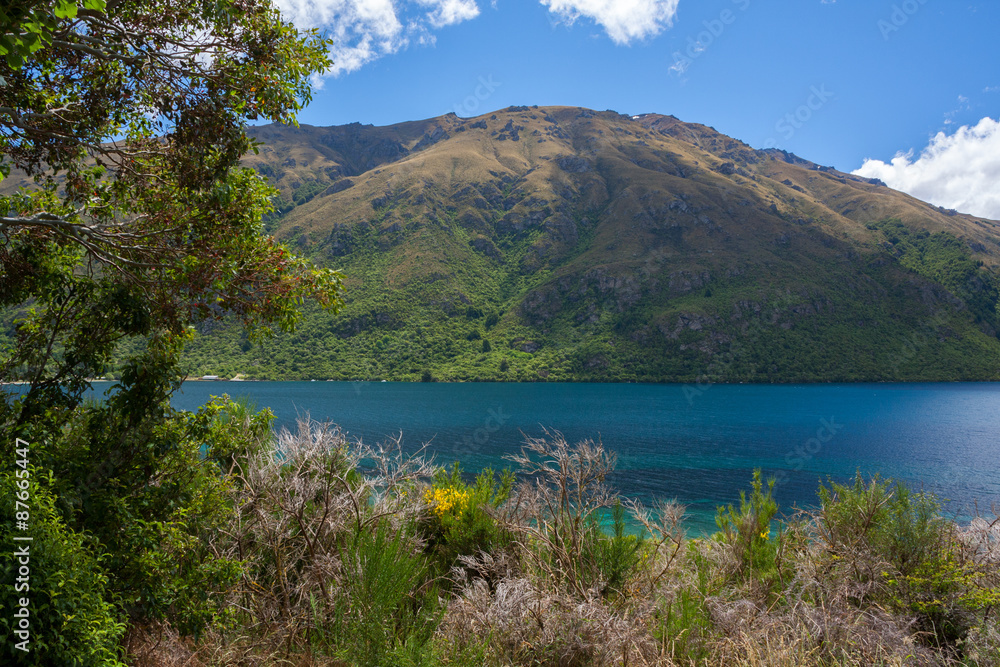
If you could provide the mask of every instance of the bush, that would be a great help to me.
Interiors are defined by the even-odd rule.
[[[595,582],[601,584],[601,594],[605,596],[613,594],[622,594],[643,560],[649,558],[649,554],[645,552],[646,538],[644,532],[637,535],[625,535],[625,509],[617,498],[612,507],[612,534],[608,537],[595,521],[591,536],[593,553],[593,559],[596,563]]]
[[[340,555],[341,565],[340,587],[334,602],[330,636],[336,639],[336,653],[361,666],[395,665],[403,661],[418,662],[425,653],[440,616],[436,586],[430,578],[429,564],[423,556],[415,552],[411,539],[402,530],[392,528],[388,522],[381,522],[373,529],[358,533]]]
[[[519,512],[512,522],[512,529],[518,532],[522,543],[528,547],[523,551],[553,586],[564,586],[568,591],[585,598],[589,588],[595,583],[598,570],[594,545],[594,523],[600,510],[611,506],[616,497],[606,486],[605,479],[615,466],[616,456],[591,440],[585,440],[571,446],[559,432],[547,433],[541,438],[527,438],[520,454],[505,457],[518,465],[527,482],[518,489]]]
[[[705,605],[703,596],[696,590],[684,586],[668,599],[662,600],[654,612],[652,632],[667,654],[677,658],[682,658],[695,662],[704,660],[708,655],[704,645],[712,633],[712,623]]]
[[[432,487],[425,490],[423,499],[428,506],[426,515],[421,522],[422,533],[427,542],[427,552],[433,555],[440,572],[447,573],[458,561],[458,557],[463,555],[474,556],[481,552],[492,553],[506,548],[511,542],[511,536],[496,520],[491,513],[501,506],[511,495],[514,477],[508,469],[497,475],[489,468],[482,471],[471,485],[462,481],[460,465],[456,462],[449,472],[444,469],[437,472]]]
[[[953,645],[967,634],[971,624],[970,603],[974,604],[975,568],[964,560],[955,548],[949,527],[940,514],[940,504],[933,495],[911,492],[905,485],[897,485],[888,506],[887,524],[882,540],[886,557],[891,567],[886,574],[891,604],[896,610],[915,613],[917,627],[932,644],[938,646]]]
[[[62,435],[47,444],[53,455],[54,477],[69,527],[95,537],[115,600],[135,623],[167,619],[184,634],[198,635],[206,626],[216,623],[226,612],[220,601],[240,576],[238,560],[218,557],[217,542],[231,512],[230,489],[224,473],[257,444],[252,441],[267,425],[225,400],[212,401],[195,413],[174,412],[155,391],[146,396],[123,391],[102,404],[83,405],[74,412]]]
[[[241,641],[253,644],[263,641],[268,650],[286,653],[294,646],[311,645],[311,653],[341,655],[361,665],[380,664],[394,656],[421,652],[434,625],[427,617],[436,614],[436,594],[429,582],[433,575],[426,558],[420,553],[413,532],[420,504],[411,491],[433,474],[433,468],[418,455],[404,455],[398,441],[369,446],[348,443],[342,431],[333,424],[315,422],[304,416],[294,433],[285,429],[238,467],[232,481],[234,493],[232,523],[223,531],[232,538],[224,555],[244,562],[239,589],[229,596],[233,606],[239,608]]]
[[[772,495],[775,479],[769,479],[765,492],[761,469],[753,472],[752,489],[749,499],[743,490],[740,494],[740,507],[738,511],[732,506],[718,508],[716,521],[719,531],[716,538],[728,548],[733,558],[734,575],[738,578],[751,583],[755,581],[766,591],[771,591],[780,584],[783,575],[781,571],[782,537],[780,531],[776,538],[771,539],[771,523],[777,512],[778,506]]]
[[[0,580],[7,589],[0,619],[0,660],[4,665],[121,666],[119,645],[126,627],[107,594],[107,579],[94,552],[95,543],[65,525],[56,507],[57,499],[51,492],[52,476],[43,478],[34,470],[29,469],[30,478],[8,473],[0,474],[0,542],[4,555],[0,563]],[[15,645],[24,639],[15,635],[16,625],[15,610],[21,596],[28,598],[29,652],[18,650]],[[13,589],[21,564],[15,556],[17,549],[28,546],[28,589],[20,592]],[[29,507],[29,532],[15,531],[15,502],[21,498]],[[14,535],[33,537],[31,542],[14,540]]]
[[[977,586],[977,569],[962,553],[949,525],[940,515],[940,503],[931,494],[915,493],[902,484],[892,486],[875,475],[867,484],[858,473],[852,487],[831,482],[829,486],[821,485],[819,494],[822,506],[817,519],[818,532],[830,555],[829,573],[849,578],[858,592],[853,598],[857,605],[882,604],[897,612],[912,614],[922,637],[938,646],[953,645],[967,634],[972,620],[969,611],[990,598],[989,591]]]

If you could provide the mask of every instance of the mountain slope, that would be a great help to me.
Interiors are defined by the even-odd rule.
[[[310,311],[298,332],[255,346],[228,324],[206,327],[188,354],[191,372],[276,378],[322,378],[710,381],[779,381],[996,379],[1000,374],[996,272],[1000,257],[1000,224],[940,209],[873,182],[825,168],[780,151],[757,151],[710,128],[655,114],[633,117],[569,107],[515,107],[471,119],[448,116],[391,126],[263,127],[255,130],[265,147],[246,161],[281,189],[280,213],[268,221],[269,230],[318,261],[343,269],[348,276],[349,306],[337,317]]]

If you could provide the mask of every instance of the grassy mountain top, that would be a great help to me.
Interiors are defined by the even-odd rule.
[[[277,211],[268,222],[269,230],[319,262],[342,269],[348,275],[349,305],[338,317],[310,312],[299,331],[255,347],[226,325],[207,327],[189,354],[191,372],[269,378],[352,378],[482,380],[803,381],[996,379],[1000,373],[996,273],[1000,257],[1000,223],[944,210],[886,187],[776,150],[757,150],[712,128],[657,114],[634,116],[570,107],[514,107],[473,118],[441,117],[384,127],[356,124],[326,128],[270,126],[253,129],[264,149],[245,160],[281,190]]]

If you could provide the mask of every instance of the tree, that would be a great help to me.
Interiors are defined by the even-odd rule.
[[[197,633],[215,617],[212,602],[234,578],[237,565],[205,546],[227,510],[227,479],[219,463],[251,449],[266,417],[237,418],[239,407],[206,407],[195,416],[173,410],[168,399],[180,380],[179,354],[194,325],[211,318],[236,317],[256,336],[294,325],[303,299],[313,298],[334,311],[342,304],[341,275],[298,258],[262,232],[261,219],[276,192],[253,170],[240,167],[240,158],[255,147],[245,129],[256,120],[290,123],[310,98],[309,77],[329,66],[325,39],[285,24],[269,0],[13,0],[0,9],[0,163],[0,307],[0,378],[27,380],[26,394],[0,393],[0,429],[10,444],[18,437],[28,444],[38,498],[49,498],[61,517],[52,535],[91,554],[52,562],[52,568],[88,561],[107,576],[87,588],[136,623],[165,617],[183,632]],[[106,373],[115,348],[126,340],[138,342],[110,396],[101,403],[83,401],[90,379]],[[76,654],[105,649],[110,633],[80,641]],[[0,523],[0,545],[13,545],[14,524]],[[0,503],[14,507],[13,486],[0,484]],[[13,456],[0,460],[0,482],[14,473]],[[36,652],[37,664],[66,661]],[[52,572],[38,572],[39,581],[57,580]]]
[[[283,21],[269,0],[81,0],[17,0],[0,13],[4,36],[0,41],[0,175],[33,179],[34,184],[0,196],[0,306],[31,306],[17,328],[16,343],[0,363],[1,376],[30,380],[32,389],[26,404],[78,399],[87,379],[101,374],[116,343],[126,336],[148,336],[167,350],[195,322],[232,313],[256,333],[295,324],[300,302],[308,296],[333,309],[340,304],[340,275],[302,261],[262,232],[261,215],[270,210],[273,191],[254,171],[238,166],[242,155],[257,148],[245,132],[248,122],[260,120],[289,123],[310,98],[310,76],[329,66],[326,41],[313,32],[302,33]]]

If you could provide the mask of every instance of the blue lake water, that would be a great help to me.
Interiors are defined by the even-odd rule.
[[[352,437],[371,442],[402,433],[404,444],[413,449],[426,442],[440,464],[458,460],[466,471],[505,467],[504,455],[518,451],[526,435],[539,436],[544,428],[559,430],[572,442],[586,438],[599,440],[619,457],[612,483],[622,494],[648,502],[657,498],[675,499],[688,506],[688,526],[695,531],[711,530],[717,504],[738,503],[740,490],[748,489],[754,467],[779,480],[774,493],[783,509],[814,504],[820,480],[848,481],[858,470],[907,482],[911,487],[936,493],[955,517],[967,518],[977,505],[983,511],[1000,502],[1000,383],[912,384],[715,385],[699,390],[678,385],[592,384],[257,382],[188,382],[174,398],[175,408],[194,409],[218,393],[247,398],[277,414],[279,426],[293,426],[297,413],[337,423]]]

